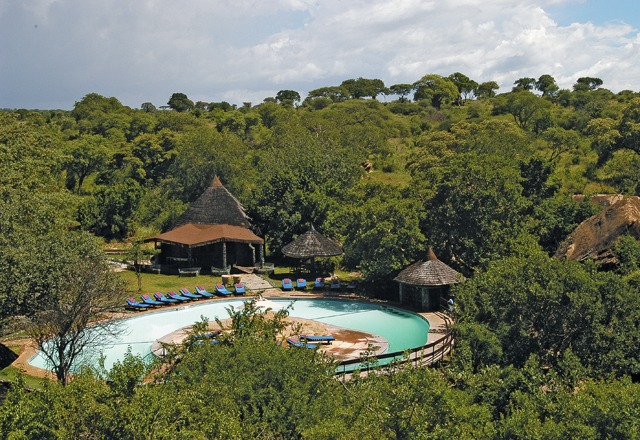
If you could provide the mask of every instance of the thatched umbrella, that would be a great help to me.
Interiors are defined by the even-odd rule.
[[[311,226],[310,230],[296,238],[294,241],[286,245],[281,249],[283,254],[289,257],[300,259],[312,258],[312,266],[315,274],[315,257],[328,257],[342,255],[343,252],[339,245],[323,236]]]

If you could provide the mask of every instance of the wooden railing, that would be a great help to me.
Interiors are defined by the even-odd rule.
[[[372,357],[379,361],[393,358],[396,359],[396,363],[401,365],[410,363],[415,367],[430,365],[439,361],[445,357],[452,349],[455,341],[453,336],[452,324],[455,323],[455,314],[453,309],[449,303],[441,299],[441,312],[446,324],[446,331],[440,339],[416,348],[402,351],[394,352]],[[341,362],[337,367],[336,374],[349,374],[352,370],[347,368],[352,365],[359,364],[366,364],[368,359],[357,358]],[[370,368],[361,369],[368,372]],[[373,367],[378,367],[382,365],[376,365]]]

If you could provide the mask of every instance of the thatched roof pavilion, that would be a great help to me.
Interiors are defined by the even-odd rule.
[[[318,233],[312,225],[310,230],[299,236],[292,242],[284,246],[281,250],[283,254],[289,257],[304,260],[312,258],[312,270],[315,274],[315,257],[328,257],[342,255],[343,251],[339,245],[333,241]]]
[[[284,255],[294,258],[303,259],[317,257],[328,257],[342,255],[343,252],[339,245],[319,233],[311,226],[310,230],[299,236],[292,242],[284,246],[281,250]]]
[[[437,259],[431,247],[426,261],[419,261],[403,270],[394,280],[399,283],[400,295],[400,302],[412,305],[423,311],[437,311],[440,306],[440,298],[448,295],[449,285],[459,283],[465,279],[456,271]]]
[[[250,220],[239,201],[225,188],[216,176],[202,195],[181,215],[167,232],[145,239],[146,243],[153,241],[161,246],[161,259],[165,264],[191,267],[195,265],[210,267],[214,270],[228,271],[229,264],[243,267],[255,265],[256,258],[254,244],[260,245],[260,261],[264,264],[263,248],[264,240],[252,232]]]

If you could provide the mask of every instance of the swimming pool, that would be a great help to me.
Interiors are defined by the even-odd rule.
[[[428,340],[429,322],[418,315],[383,305],[345,301],[320,299],[296,299],[289,316],[313,320],[327,324],[378,334],[388,340],[389,344],[388,352],[395,352],[424,345]],[[231,305],[237,309],[245,300],[238,299],[234,300],[207,302],[138,315],[124,320],[125,330],[117,340],[105,340],[103,352],[105,359],[105,368],[110,369],[116,361],[122,360],[129,346],[134,355],[146,356],[151,355],[151,347],[155,340],[178,329],[195,323],[205,316],[210,322],[217,317],[221,319],[228,318],[227,308]],[[46,358],[38,354],[31,359],[30,364],[40,368],[47,368]],[[82,362],[96,364],[100,354],[83,356]],[[287,307],[293,300],[269,299],[281,308]]]

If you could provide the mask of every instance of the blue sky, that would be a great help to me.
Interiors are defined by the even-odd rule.
[[[485,0],[245,0],[0,0],[0,108],[72,109],[74,103],[90,92],[117,98],[124,104],[138,109],[143,102],[165,105],[173,92],[185,93],[194,101],[226,101],[240,105],[244,102],[258,103],[284,89],[294,89],[304,97],[308,91],[358,77],[382,79],[386,85],[414,82],[430,72],[445,76],[458,71],[479,82],[497,80],[501,92],[509,91],[516,79],[551,74],[562,88],[570,88],[580,76],[600,77],[614,93],[624,89],[640,91],[640,7],[633,1]]]

